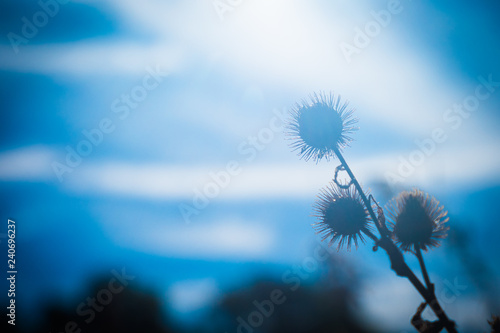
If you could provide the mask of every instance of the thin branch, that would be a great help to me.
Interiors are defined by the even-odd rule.
[[[374,241],[377,242],[380,240],[370,231],[368,230],[363,230],[364,233]]]
[[[377,219],[377,218],[371,206],[369,201],[366,196],[359,183],[345,160],[340,152],[337,148],[333,148],[336,155],[339,159],[345,170],[348,174],[351,180],[351,181],[356,188],[362,199],[365,204],[366,208],[368,211],[378,230],[381,235],[384,235],[383,231],[380,230],[382,229],[378,226]]]

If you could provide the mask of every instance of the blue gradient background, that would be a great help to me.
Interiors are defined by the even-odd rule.
[[[488,295],[499,299],[498,202],[500,198],[499,110],[500,96],[497,90],[454,130],[443,118],[445,111],[474,92],[481,76],[500,81],[499,5],[497,1],[400,1],[401,11],[348,63],[339,45],[353,42],[357,31],[373,20],[372,11],[387,10],[386,1],[244,1],[219,17],[212,1],[70,1],[15,53],[7,35],[12,32],[21,35],[22,17],[31,18],[40,8],[38,2],[5,0],[0,4],[0,95],[2,118],[0,124],[0,185],[2,233],[9,217],[17,222],[18,290],[18,319],[23,326],[41,319],[36,310],[49,301],[64,303],[85,297],[89,282],[96,276],[124,267],[143,285],[158,293],[178,321],[186,325],[204,318],[205,310],[227,291],[244,285],[259,276],[280,278],[284,271],[301,262],[320,241],[312,229],[311,206],[319,189],[330,181],[337,162],[305,163],[289,150],[285,135],[279,130],[255,157],[242,151],[276,116],[273,110],[286,110],[315,91],[332,91],[347,100],[356,111],[360,128],[344,155],[359,178],[383,205],[398,191],[417,186],[437,197],[451,214],[450,224],[466,231],[472,253],[490,268]],[[408,318],[421,300],[407,281],[395,277],[383,252],[372,253],[370,243],[356,251],[338,254],[353,262],[366,281],[361,294],[362,306],[373,325],[384,331],[410,330]],[[443,246],[427,254],[428,267],[438,292],[448,292],[446,284],[457,279],[467,288],[443,307],[464,331],[487,330],[486,319],[500,309],[498,301],[489,303],[447,241]],[[103,118],[110,118],[116,128],[60,182],[52,168],[53,161],[64,163],[67,145],[74,148],[85,138],[81,131],[96,128]],[[220,172],[234,159],[243,170],[187,224],[180,211],[181,205],[191,205],[195,192],[211,181],[210,172]],[[409,177],[396,184],[387,183],[386,172],[396,173],[401,157],[406,158],[418,148],[414,141],[427,139],[438,126],[449,136]],[[141,84],[149,66],[169,73],[123,121],[112,110],[112,102]]]

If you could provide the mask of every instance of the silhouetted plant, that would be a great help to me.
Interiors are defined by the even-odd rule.
[[[391,201],[386,207],[391,220],[389,224],[392,228],[392,234],[394,239],[403,251],[408,252],[417,252],[421,250],[427,251],[428,248],[439,246],[439,240],[445,238],[449,229],[445,224],[448,220],[446,216],[447,212],[443,210],[444,206],[439,206],[439,201],[420,191],[415,189],[410,192],[403,192],[396,198]]]
[[[347,135],[358,129],[352,126],[357,121],[352,118],[353,110],[348,108],[348,103],[342,103],[339,97],[322,93],[312,95],[310,102],[303,101],[292,109],[292,118],[287,128],[287,133],[293,142],[291,146],[294,151],[299,150],[299,156],[307,161],[311,158],[317,162],[324,157],[328,160],[335,157],[342,163],[336,168],[333,182],[323,189],[315,206],[315,215],[320,221],[312,226],[322,235],[322,240],[328,239],[330,245],[338,241],[337,251],[341,249],[346,243],[349,250],[352,242],[358,247],[358,238],[363,242],[363,234],[375,241],[374,252],[380,247],[384,249],[390,258],[392,268],[398,276],[406,277],[425,300],[418,308],[412,320],[413,326],[420,332],[439,332],[444,328],[449,332],[457,332],[454,321],[450,320],[440,305],[435,295],[434,286],[430,280],[426,269],[421,250],[426,251],[439,245],[439,241],[446,237],[448,228],[445,224],[448,220],[447,213],[437,200],[417,189],[410,192],[404,192],[390,202],[386,208],[390,220],[387,227],[384,211],[371,195],[367,195],[355,177],[341,153],[341,149],[347,146],[352,139]],[[425,284],[420,281],[406,263],[402,251],[412,253],[418,258]],[[428,304],[438,318],[436,322],[423,321],[420,315]],[[350,179],[346,185],[337,180],[339,171],[346,171]],[[374,224],[379,234],[378,238],[370,229],[370,224]]]
[[[358,129],[353,126],[358,120],[352,117],[353,111],[347,109],[347,103],[341,104],[340,98],[335,99],[333,95],[326,96],[322,94],[318,95],[314,94],[312,98],[312,104],[304,101],[300,104],[296,104],[292,111],[293,118],[288,127],[289,133],[295,141],[292,145],[293,150],[300,150],[300,154],[306,161],[312,158],[318,162],[323,157],[327,159],[335,156],[337,151],[347,146],[353,140],[347,135]]]

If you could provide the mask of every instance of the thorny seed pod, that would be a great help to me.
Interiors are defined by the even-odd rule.
[[[292,118],[287,127],[287,134],[293,142],[291,145],[293,151],[299,150],[299,156],[307,161],[311,158],[317,162],[324,157],[328,160],[335,155],[335,149],[340,150],[348,145],[352,140],[348,135],[358,129],[352,126],[358,121],[352,117],[353,110],[348,110],[348,103],[341,103],[340,97],[335,98],[333,94],[327,95],[323,93],[318,94],[314,93],[311,97],[311,102],[302,101],[301,105],[297,103],[291,111]]]
[[[448,220],[447,216],[447,211],[444,211],[444,206],[439,206],[439,202],[434,198],[426,194],[419,190],[415,190],[402,192],[399,196],[391,200],[386,207],[388,213],[393,237],[403,251],[410,252],[415,251],[419,248],[425,251],[429,248],[439,246],[439,240],[445,238],[449,229],[445,224]]]
[[[358,237],[364,244],[364,239],[362,233],[366,233],[370,231],[369,221],[370,223],[369,215],[359,194],[353,186],[346,189],[340,188],[331,182],[327,187],[321,190],[314,208],[315,216],[319,218],[320,222],[313,224],[314,229],[322,236],[322,240],[329,239],[330,247],[334,242],[338,241],[337,251],[341,249],[345,244],[349,251],[353,241],[356,247],[358,247]]]

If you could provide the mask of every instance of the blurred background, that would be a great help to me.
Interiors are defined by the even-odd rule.
[[[310,225],[316,221],[311,215],[318,191],[332,180],[338,161],[306,162],[290,151],[284,129],[289,109],[315,92],[332,92],[350,102],[361,127],[344,155],[362,184],[384,205],[402,190],[418,187],[436,197],[449,211],[451,232],[441,247],[424,255],[439,301],[462,332],[489,332],[487,319],[500,312],[499,268],[500,133],[500,79],[499,6],[497,1],[354,1],[202,0],[198,1],[66,0],[3,0],[0,5],[0,108],[0,172],[2,277],[7,274],[7,218],[16,220],[16,331],[31,332],[226,332],[412,332],[410,320],[422,300],[407,280],[396,277],[384,252],[373,252],[371,242],[349,252],[326,248]],[[1,278],[2,309],[8,304],[6,278]],[[417,260],[408,256],[409,265],[419,274]],[[426,310],[423,317],[432,321],[434,315]]]

